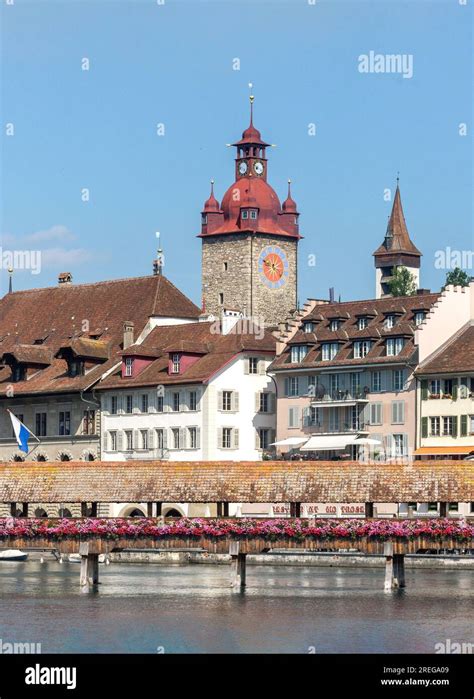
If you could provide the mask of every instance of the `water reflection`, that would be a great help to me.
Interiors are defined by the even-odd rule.
[[[198,565],[178,566],[114,564],[100,567],[100,584],[93,594],[83,594],[79,585],[79,568],[77,564],[29,561],[0,565],[0,639],[41,642],[43,652],[137,652],[156,653],[161,646],[168,652],[282,652],[305,653],[313,645],[317,653],[338,652],[409,652],[432,653],[436,642],[446,640],[472,642],[472,571],[407,570],[407,589],[386,594],[383,589],[384,569],[249,566],[247,570],[247,588],[244,594],[231,592],[228,566]]]

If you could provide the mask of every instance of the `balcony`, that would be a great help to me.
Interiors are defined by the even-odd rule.
[[[321,407],[354,406],[360,404],[364,404],[368,402],[368,391],[360,391],[352,392],[348,390],[336,390],[338,391],[326,392],[322,391],[312,399],[311,406],[316,407]]]
[[[341,422],[336,425],[329,425],[331,424],[313,422],[308,419],[303,426],[309,428],[312,435],[335,435],[358,434],[368,434],[369,432],[367,424],[360,422]]]

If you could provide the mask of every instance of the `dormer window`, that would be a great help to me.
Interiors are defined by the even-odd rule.
[[[307,345],[296,345],[291,347],[291,363],[297,363],[301,362],[308,353],[309,349]]]
[[[415,325],[420,325],[425,319],[425,312],[423,311],[416,311],[414,317]]]
[[[249,218],[249,214],[248,210],[242,210],[241,217],[243,219],[247,219]]]
[[[132,376],[133,368],[133,358],[131,357],[126,357],[125,360],[125,374],[124,372],[125,377],[130,377]]]
[[[363,358],[370,352],[372,343],[369,341],[355,341],[354,344],[354,355],[353,353],[354,358]]]
[[[307,321],[303,323],[303,331],[306,333],[310,333],[314,331],[314,326],[313,322],[309,321]]]
[[[328,361],[334,359],[337,354],[339,350],[339,345],[336,341],[336,343],[322,343],[322,361]]]
[[[70,377],[74,377],[76,376],[83,375],[84,373],[84,365],[83,361],[73,360],[71,360],[68,365],[68,373]]]
[[[395,315],[391,314],[386,316],[385,324],[385,328],[390,329],[394,327],[396,323]]]
[[[27,376],[26,368],[24,365],[18,364],[13,368],[12,375],[14,383],[15,382],[26,380],[26,374]]]
[[[257,210],[250,210],[250,217],[252,220],[256,220],[257,218]]]
[[[181,355],[178,353],[174,353],[173,355],[172,353],[171,369],[171,373],[175,374],[179,374],[180,372],[180,365]]]
[[[336,331],[339,329],[340,325],[340,320],[338,319],[334,319],[330,321],[330,330],[332,331]]]
[[[360,317],[358,320],[358,330],[362,330],[366,328],[368,324],[368,320],[367,317]]]
[[[400,338],[388,338],[386,341],[386,352],[387,356],[395,356],[399,354],[402,350],[405,342],[404,338],[398,337]]]

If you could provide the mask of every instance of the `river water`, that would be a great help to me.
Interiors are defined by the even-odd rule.
[[[433,653],[436,642],[474,642],[472,619],[474,610],[473,595],[474,571],[407,570],[407,587],[402,591],[383,592],[384,570],[367,568],[247,566],[247,589],[243,594],[229,591],[229,566],[204,564],[194,565],[113,564],[100,566],[100,584],[97,592],[85,593],[79,587],[79,564],[30,561],[22,563],[0,563],[0,639],[4,642],[40,642],[42,652],[183,653],[229,652],[294,653]]]

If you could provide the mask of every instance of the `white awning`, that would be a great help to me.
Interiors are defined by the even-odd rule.
[[[370,438],[361,438],[356,440],[355,444],[358,445],[379,445],[383,443],[379,440],[374,439]]]
[[[348,446],[359,442],[356,435],[326,435],[324,436],[313,436],[300,448],[303,451],[334,450],[343,449]]]
[[[290,437],[285,439],[269,444],[271,445],[269,446],[295,446],[301,444],[302,444],[307,441],[307,437]]]

